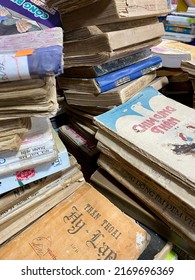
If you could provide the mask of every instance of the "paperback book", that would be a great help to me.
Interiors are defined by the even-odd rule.
[[[150,235],[139,225],[131,218],[126,215],[96,190],[88,183],[83,182],[80,187],[55,207],[49,211],[27,229],[21,233],[12,240],[0,248],[0,259],[3,260],[26,260],[91,260],[133,260],[138,259],[141,254],[146,248],[150,241]]]
[[[193,159],[194,147],[194,143],[195,123],[193,122],[194,110],[180,103],[165,96],[153,88],[149,86],[123,104],[101,115],[94,117],[94,123],[99,127],[108,132],[114,138],[118,139],[134,150],[148,158],[152,162],[156,164],[186,184],[190,189],[194,191],[195,177],[193,171],[195,167],[195,163]]]

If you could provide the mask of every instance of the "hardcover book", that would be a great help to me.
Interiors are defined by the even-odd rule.
[[[141,61],[129,66],[127,66],[115,71],[96,78],[89,79],[75,78],[68,78],[60,75],[57,79],[59,87],[61,88],[81,91],[87,92],[89,91],[93,93],[99,93],[104,92],[131,81],[136,79],[161,67],[162,59],[158,56],[154,56],[152,57]]]
[[[165,96],[150,86],[144,89],[126,102],[116,107],[101,115],[94,117],[94,123],[99,127],[108,132],[110,135],[124,143],[130,148],[140,154],[142,154],[151,161],[167,171],[167,173],[173,175],[187,185],[189,189],[194,191],[195,183],[195,177],[193,171],[195,164],[193,157],[194,148],[195,124],[193,120],[194,110],[180,103]]]
[[[88,183],[83,183],[75,192],[65,199],[55,207],[49,211],[27,229],[12,240],[0,248],[0,260],[15,260],[20,259],[33,260],[51,260],[53,259],[60,260],[124,260],[137,259],[146,248],[150,241],[150,236],[146,231],[131,218],[127,216]]]

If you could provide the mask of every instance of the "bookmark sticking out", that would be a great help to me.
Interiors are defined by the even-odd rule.
[[[16,57],[23,56],[32,55],[34,51],[34,49],[27,49],[23,50],[20,50],[16,52]]]

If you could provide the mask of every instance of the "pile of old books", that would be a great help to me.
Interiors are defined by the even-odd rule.
[[[98,152],[95,148],[97,141],[93,138],[97,130],[93,122],[93,117],[105,112],[129,99],[134,94],[145,87],[156,78],[156,70],[162,66],[162,59],[157,55],[152,55],[150,48],[161,42],[164,31],[163,23],[159,22],[158,17],[159,15],[168,13],[167,1],[163,0],[158,3],[152,0],[143,0],[141,6],[137,6],[136,2],[132,1],[131,5],[123,1],[118,1],[112,0],[106,1],[100,0],[94,1],[74,1],[70,3],[67,1],[54,1],[50,0],[46,3],[52,7],[56,8],[60,11],[62,24],[64,32],[64,72],[57,77],[57,82],[58,88],[62,90],[66,102],[65,107],[70,120],[70,127],[64,126],[59,128],[59,132],[60,136],[67,145],[81,155],[79,161],[86,169],[88,174],[96,168],[96,163]]]
[[[195,124],[193,120],[195,113],[193,109],[165,96],[150,86],[148,86],[126,102],[94,118],[94,122],[98,128],[96,135],[98,142],[98,147],[101,153],[98,159],[99,166],[105,170],[128,189],[132,193],[139,199],[169,227],[171,232],[176,233],[184,241],[178,245],[178,238],[171,237],[172,241],[182,249],[194,257],[195,248],[194,245],[195,238],[194,229],[195,221],[194,217],[195,209],[195,198],[194,194],[195,186],[195,179],[193,171],[195,167],[194,157],[195,137]]]

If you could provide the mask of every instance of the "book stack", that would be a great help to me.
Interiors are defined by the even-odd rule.
[[[164,38],[167,39],[174,40],[186,43],[192,44],[195,40],[195,10],[191,7],[190,6],[186,12],[182,12],[172,11],[166,18],[164,22],[165,29],[165,33]]]
[[[140,90],[146,86],[156,78],[156,70],[162,66],[162,59],[157,55],[152,55],[150,48],[155,45],[161,42],[161,39],[164,34],[164,25],[158,21],[158,16],[169,12],[167,1],[163,0],[159,4],[152,0],[148,0],[142,1],[142,6],[137,6],[136,0],[130,4],[123,1],[110,0],[108,1],[75,1],[71,4],[66,1],[51,1],[47,0],[47,5],[58,9],[61,14],[61,20],[64,33],[64,72],[56,78],[58,88],[62,90],[65,98],[66,107],[67,113],[71,123],[82,122],[82,128],[74,127],[75,132],[72,137],[81,133],[87,137],[86,141],[90,142],[92,139],[86,130],[88,125],[93,138],[96,129],[92,121],[93,117],[123,103]],[[59,130],[65,144],[69,141],[71,135],[67,136],[67,130],[65,126]],[[62,136],[66,134],[66,139]],[[71,142],[75,142],[74,138]],[[93,143],[97,142],[93,139]]]
[[[35,30],[13,34],[9,34],[0,36],[0,47],[1,75],[0,120],[0,198],[1,204],[0,211],[1,245],[9,240],[57,204],[75,190],[80,184],[80,180],[84,180],[83,175],[77,162],[69,154],[66,148],[53,128],[50,119],[51,116],[55,116],[59,109],[56,82],[56,76],[60,75],[63,71],[63,31],[61,27],[54,27],[52,28],[39,28]],[[0,5],[1,12],[3,9],[4,15],[9,10]],[[4,24],[7,19],[5,15],[2,20]],[[10,13],[8,18],[11,20]]]
[[[94,118],[94,122],[98,128],[96,135],[98,142],[97,146],[101,152],[98,161],[98,165],[119,181],[157,215],[167,226],[184,240],[189,245],[190,251],[193,256],[195,251],[194,242],[195,237],[194,232],[194,225],[195,199],[194,195],[195,179],[193,174],[194,162],[193,158],[194,148],[194,132],[195,125],[193,121],[194,109],[188,107],[180,103],[165,96],[150,86],[149,86],[124,103]]]

